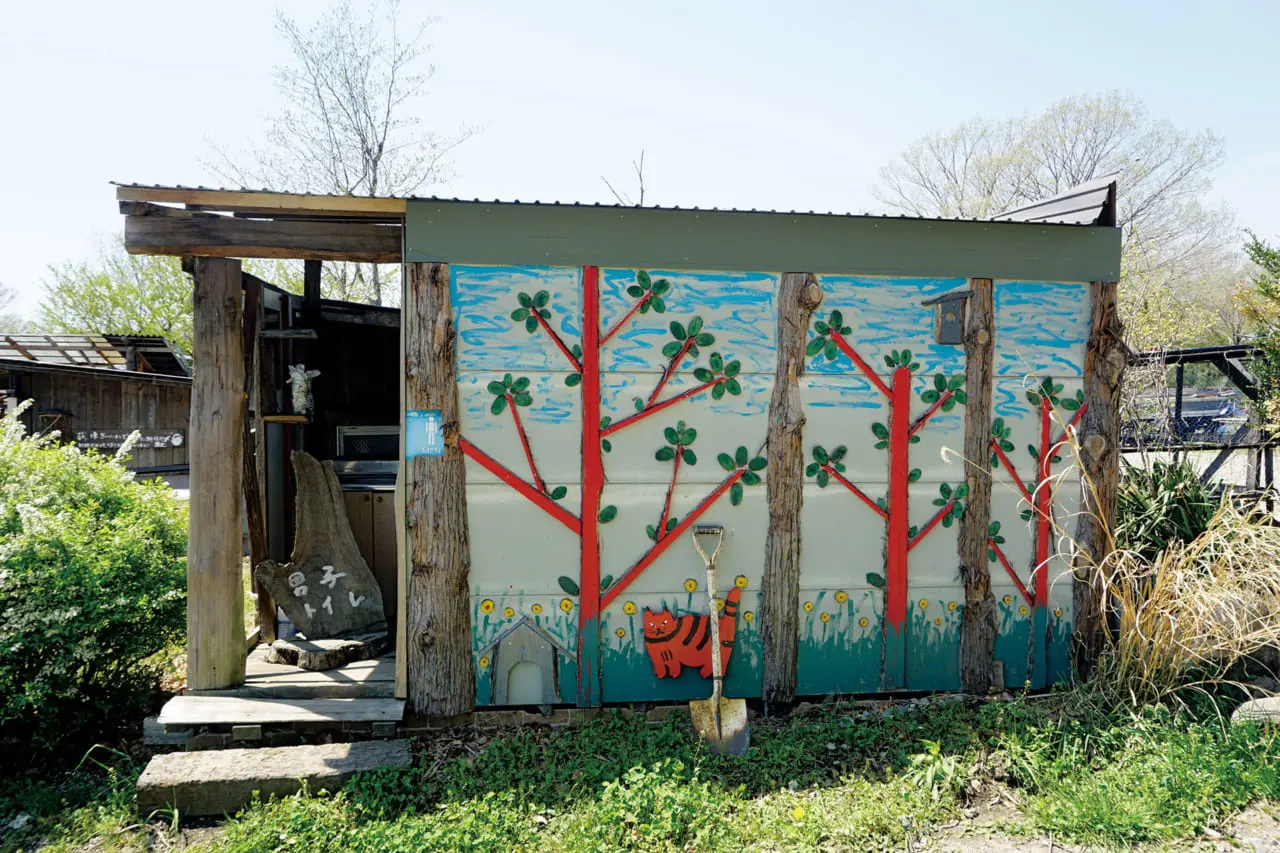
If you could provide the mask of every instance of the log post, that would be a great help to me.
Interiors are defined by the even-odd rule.
[[[1095,282],[1090,285],[1091,299],[1091,323],[1084,364],[1083,387],[1086,409],[1080,420],[1078,431],[1083,482],[1083,501],[1075,536],[1077,551],[1074,558],[1073,609],[1074,628],[1072,646],[1077,672],[1084,678],[1091,673],[1102,647],[1105,586],[1100,571],[1103,562],[1113,548],[1111,532],[1114,526],[1119,476],[1119,419],[1120,387],[1128,357],[1117,307],[1117,284],[1113,282]]]
[[[456,339],[450,295],[450,272],[447,263],[406,263],[407,288],[403,311],[406,359],[406,402],[411,410],[439,410],[445,445],[443,456],[414,458],[411,462],[411,484],[405,511],[409,550],[407,612],[408,695],[410,707],[420,715],[453,716],[474,710],[475,690],[470,613],[470,556],[464,458],[459,445],[459,408],[456,375]]]
[[[243,425],[245,421],[244,370],[240,261],[227,259],[195,258],[193,265],[194,282],[193,316],[194,372],[190,424],[190,515],[187,571],[188,583],[187,649],[188,689],[226,689],[243,682],[245,670],[241,521]]]
[[[262,295],[260,282],[250,276],[244,276],[244,317],[243,330],[244,390],[247,400],[253,395],[253,419],[243,416],[243,488],[251,567],[255,568],[270,557],[267,541],[259,447],[264,424],[262,420],[264,403],[259,336],[262,323]],[[257,608],[257,622],[262,643],[271,644],[276,638],[276,606],[265,586],[254,576],[253,584]]]
[[[822,289],[811,273],[787,273],[782,276],[778,299],[776,376],[768,413],[767,492],[769,518],[762,585],[761,628],[764,667],[762,696],[767,706],[786,706],[794,701],[797,681],[797,658],[799,638],[799,595],[801,543],[800,527],[804,480],[803,426],[805,422],[798,379],[804,374],[806,341],[810,319],[822,301]]]
[[[972,279],[964,343],[966,356],[965,387],[968,397],[965,407],[964,471],[969,492],[958,534],[960,576],[964,584],[965,604],[961,622],[960,669],[962,689],[969,694],[986,694],[992,686],[994,645],[997,628],[995,599],[992,593],[988,554],[988,536],[991,513],[992,486],[990,456],[994,360],[994,321],[993,284],[991,279]]]

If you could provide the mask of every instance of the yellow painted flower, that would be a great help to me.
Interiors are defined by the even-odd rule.
[[[806,612],[810,612],[814,609],[814,605],[812,601],[806,601],[803,606],[803,607]]]
[[[618,628],[615,632],[616,636],[620,638],[624,638],[626,634],[626,630],[622,628]]]
[[[745,575],[738,575],[735,580],[735,584],[738,588],[742,589],[746,588],[748,584],[748,580]]]
[[[935,625],[940,626],[944,623],[942,617],[938,617],[934,619]]]
[[[820,614],[820,620],[825,623],[829,621],[830,617],[829,613],[824,612]]]
[[[487,614],[493,612],[495,608],[494,602],[490,599],[486,599],[481,602],[480,608],[482,612]]]
[[[725,600],[720,598],[713,598],[714,606],[717,611],[723,611],[725,604]]]
[[[506,618],[512,618],[515,612],[512,607],[505,607],[503,613]]]
[[[541,614],[543,607],[539,604],[536,603],[532,605],[531,610],[535,615]]]
[[[1005,595],[1002,600],[1005,605],[1008,605],[1012,603],[1012,595]]]
[[[684,587],[686,591],[691,593],[697,591],[697,583],[695,579],[689,577],[684,583]]]
[[[955,611],[957,608],[957,602],[948,602],[948,609],[951,611]]]
[[[755,616],[753,611],[745,611],[743,614],[743,618],[748,622],[754,621]]]
[[[1019,607],[1019,614],[1025,616],[1028,612],[1028,608],[1024,605]]]
[[[839,603],[845,603],[848,599],[848,594],[842,590],[835,593],[835,600]]]
[[[921,599],[919,602],[920,609],[927,609],[929,603],[927,599]]]
[[[573,607],[573,603],[571,599],[566,598],[561,600],[560,604],[560,608],[562,611],[567,613],[571,611]]]
[[[479,658],[479,666],[481,669],[485,669],[489,667],[490,662],[488,657],[483,656]]]
[[[866,628],[869,624],[869,619],[866,617],[862,617],[859,621],[859,626]]]
[[[623,609],[624,613],[630,615],[634,615],[637,611],[637,607],[635,603],[631,601],[624,602]]]
[[[1061,608],[1057,608],[1053,611],[1056,618],[1061,618],[1063,614],[1063,610]]]

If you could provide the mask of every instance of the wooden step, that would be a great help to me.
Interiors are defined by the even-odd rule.
[[[153,757],[137,781],[137,804],[143,817],[161,809],[176,808],[181,816],[230,815],[248,803],[257,791],[264,800],[273,795],[283,797],[298,792],[305,781],[309,791],[337,790],[352,774],[390,766],[407,766],[411,760],[410,744],[405,740],[395,740],[252,749],[238,749],[169,753]]]
[[[395,655],[385,655],[379,658],[351,663],[339,668],[325,671],[308,671],[292,666],[266,662],[267,648],[260,645],[248,655],[244,686],[222,690],[191,691],[188,695],[278,699],[316,699],[361,697],[374,698],[393,698],[395,689]]]
[[[176,697],[168,701],[160,711],[158,722],[167,729],[209,725],[378,722],[400,722],[403,716],[405,701],[391,698],[266,699],[188,694]]]

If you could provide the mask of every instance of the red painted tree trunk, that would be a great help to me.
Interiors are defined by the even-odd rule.
[[[886,548],[885,637],[884,685],[886,689],[900,688],[905,682],[905,639],[907,604],[909,533],[910,516],[908,495],[910,467],[909,455],[910,437],[911,373],[907,367],[897,367],[892,375],[889,428],[890,432],[889,455],[889,507]]]
[[[578,705],[589,707],[599,705],[601,701],[601,685],[599,667],[600,560],[599,527],[600,502],[604,481],[600,428],[600,410],[601,392],[599,322],[599,270],[595,267],[584,267],[582,289],[582,462],[580,599],[578,645]]]

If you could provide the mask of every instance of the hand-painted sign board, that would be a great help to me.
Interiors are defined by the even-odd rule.
[[[87,449],[115,449],[123,446],[135,430],[123,430],[78,429],[75,434],[77,446]],[[182,447],[185,442],[185,435],[183,430],[136,430],[140,434],[134,445],[135,449],[163,449]]]
[[[411,410],[406,413],[405,453],[407,458],[427,456],[443,456],[444,445],[440,410]]]

